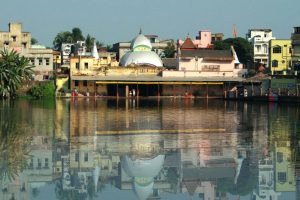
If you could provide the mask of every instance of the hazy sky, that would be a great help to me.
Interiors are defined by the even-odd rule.
[[[111,44],[121,41],[129,41],[138,34],[141,26],[144,34],[155,34],[164,39],[170,38],[172,39],[185,38],[189,32],[191,37],[195,37],[199,30],[209,30],[213,32],[223,32],[226,38],[232,36],[232,28],[235,23],[239,37],[244,37],[249,28],[271,28],[275,37],[279,39],[289,39],[294,26],[300,26],[300,0],[209,0],[205,1],[201,0],[1,0],[0,7],[0,31],[8,31],[8,22],[22,22],[24,31],[30,32],[40,43],[48,46],[52,46],[52,42],[56,34],[61,31],[71,30],[74,27],[79,27],[85,35],[89,33],[105,44]]]

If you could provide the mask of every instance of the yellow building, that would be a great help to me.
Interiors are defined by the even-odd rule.
[[[275,141],[275,155],[274,153],[275,159],[275,188],[277,192],[292,192],[296,191],[296,184],[295,171],[294,166],[293,166],[291,161],[292,157],[292,154],[290,146],[290,141],[287,141],[283,139],[280,139],[280,141]]]
[[[275,40],[270,40],[270,45],[269,62],[270,69],[273,75],[274,74],[287,74],[291,69],[291,40],[281,40],[273,39]]]

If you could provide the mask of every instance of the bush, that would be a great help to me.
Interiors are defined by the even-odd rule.
[[[55,86],[53,81],[48,81],[50,82],[42,82],[32,87],[29,91],[29,95],[35,98],[51,98],[55,97]]]

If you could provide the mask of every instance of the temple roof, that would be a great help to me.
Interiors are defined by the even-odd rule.
[[[182,44],[180,48],[182,49],[180,50],[189,49],[197,49],[197,48],[194,44],[190,37],[187,37],[183,44]]]

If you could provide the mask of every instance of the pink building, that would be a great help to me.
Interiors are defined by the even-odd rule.
[[[197,36],[195,40],[192,40],[189,36],[184,40],[179,39],[178,42],[178,47],[182,50],[189,49],[193,48],[191,49],[209,48],[212,48],[212,34],[210,31],[206,30],[202,31],[199,31],[199,35]]]
[[[177,70],[171,71],[163,71],[162,76],[165,77],[243,77],[247,73],[247,69],[243,69],[243,64],[240,63],[233,47],[229,50],[200,49],[195,47],[194,50],[191,40],[187,39],[185,43],[182,46],[185,48],[179,50],[177,58]]]

